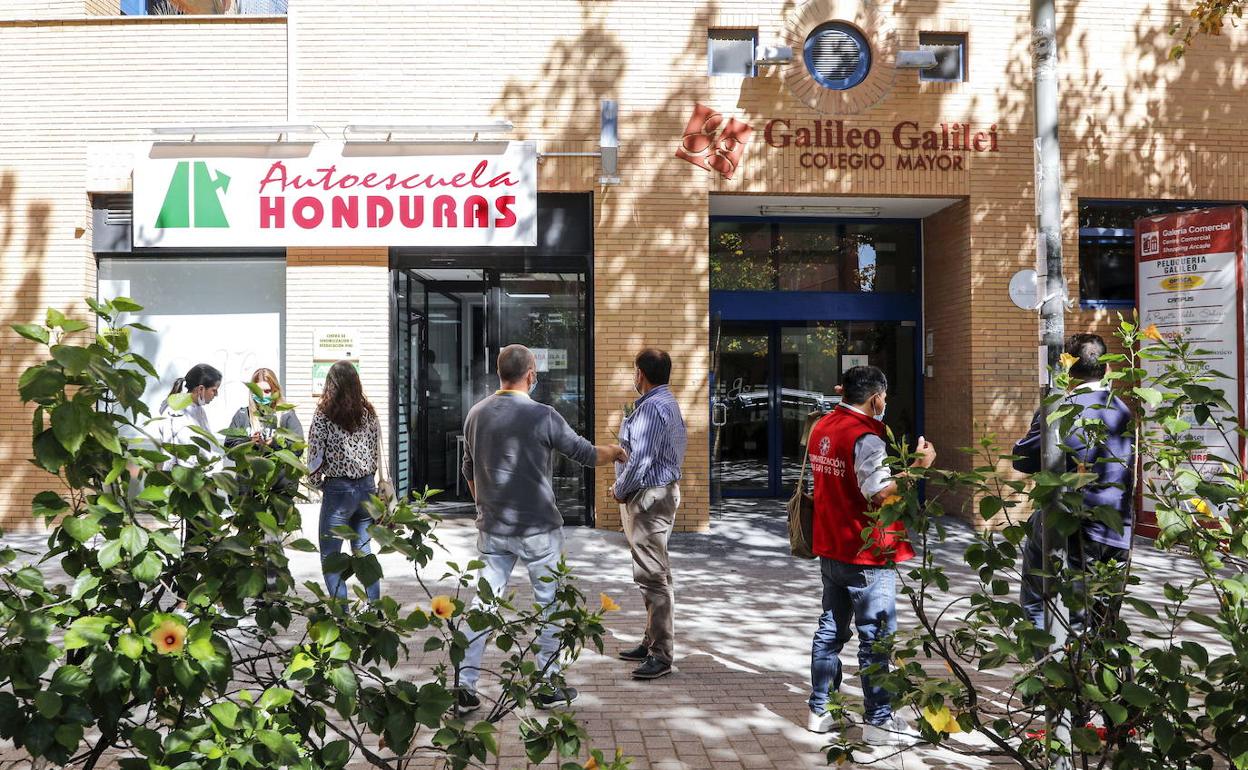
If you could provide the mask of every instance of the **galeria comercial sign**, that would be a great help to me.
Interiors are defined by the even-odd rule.
[[[536,149],[529,141],[457,146],[454,152],[430,145],[427,153],[386,154],[384,146],[323,142],[307,145],[306,153],[288,152],[289,146],[224,148],[219,145],[206,152],[188,144],[185,153],[166,144],[136,159],[134,174],[133,240],[136,247],[190,248],[221,247],[536,246]],[[297,157],[275,157],[277,148]]]

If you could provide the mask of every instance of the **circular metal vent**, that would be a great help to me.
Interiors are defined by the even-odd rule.
[[[854,87],[864,80],[870,68],[870,48],[860,33],[850,25],[838,22],[834,22],[817,27],[806,40],[804,55],[806,66],[816,80],[827,89],[844,90]]]

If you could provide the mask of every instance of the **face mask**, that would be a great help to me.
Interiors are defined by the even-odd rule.
[[[537,378],[534,378],[533,382],[528,389],[528,393],[531,395],[535,390],[537,385]]]
[[[271,404],[273,400],[271,396],[265,396],[257,395],[253,394],[252,398],[255,403],[259,405],[266,406]]]
[[[633,382],[635,391],[639,396],[643,394],[640,379],[641,378],[635,377]]]
[[[885,405],[878,414],[874,415],[874,419],[879,421],[883,421],[885,416],[886,408],[886,403]]]

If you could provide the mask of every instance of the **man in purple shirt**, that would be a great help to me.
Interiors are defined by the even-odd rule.
[[[634,580],[641,589],[648,616],[644,639],[636,648],[619,652],[620,658],[641,663],[631,674],[637,679],[656,679],[671,672],[674,653],[674,594],[667,546],[680,500],[679,478],[687,444],[686,429],[679,406],[668,385],[672,366],[669,353],[656,348],[646,348],[635,357],[634,387],[639,396],[620,430],[620,442],[628,456],[626,462],[616,462],[617,479],[611,490],[615,499],[623,504],[622,522],[634,564]]]
[[[1077,573],[1088,570],[1092,562],[1126,564],[1133,532],[1133,473],[1135,460],[1131,410],[1102,383],[1108,367],[1099,359],[1107,352],[1103,338],[1094,334],[1073,334],[1066,344],[1064,352],[1076,358],[1068,373],[1079,383],[1062,402],[1078,408],[1072,425],[1059,438],[1066,454],[1068,471],[1081,467],[1098,478],[1083,488],[1083,504],[1089,511],[1112,509],[1111,522],[1088,518],[1079,532],[1070,537],[1065,549],[1068,566]],[[1036,573],[1044,562],[1041,535],[1042,517],[1038,511],[1030,518],[1030,533],[1023,544],[1023,581],[1020,600],[1025,613],[1036,626],[1042,628],[1045,599],[1041,590],[1042,579]],[[1037,410],[1028,433],[1014,445],[1015,470],[1033,474],[1041,470],[1041,435],[1043,431],[1043,413]],[[1071,628],[1082,629],[1086,623],[1087,607],[1071,610]],[[1111,607],[1098,605],[1093,607],[1094,623]]]

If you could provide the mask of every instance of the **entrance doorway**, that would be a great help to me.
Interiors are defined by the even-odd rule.
[[[921,314],[921,232],[918,220],[782,217],[716,216],[710,221],[710,249],[713,373],[711,390],[713,495],[736,497],[776,497],[790,494],[802,464],[801,440],[809,414],[828,412],[841,401],[836,391],[844,371],[859,364],[881,367],[890,382],[886,423],[898,438],[915,439],[922,428],[920,324]]]
[[[801,438],[809,414],[829,412],[842,399],[835,389],[845,368],[866,363],[883,369],[890,383],[886,423],[897,437],[915,438],[919,423],[916,368],[916,323],[912,321],[888,322],[729,322],[722,322],[718,331],[718,371],[712,396],[714,435],[712,450],[713,472],[722,495],[741,497],[790,495],[798,476],[802,458]]]
[[[463,421],[470,407],[499,388],[495,362],[500,348],[512,343],[531,347],[538,359],[538,383],[532,397],[555,408],[579,435],[590,435],[588,281],[585,269],[550,272],[513,272],[503,268],[452,268],[395,269],[393,273],[397,328],[397,397],[396,484],[402,492],[440,490],[432,502],[439,507],[471,509],[471,497],[460,470],[464,452]],[[557,503],[567,522],[589,523],[592,473],[557,455],[553,476]]]

